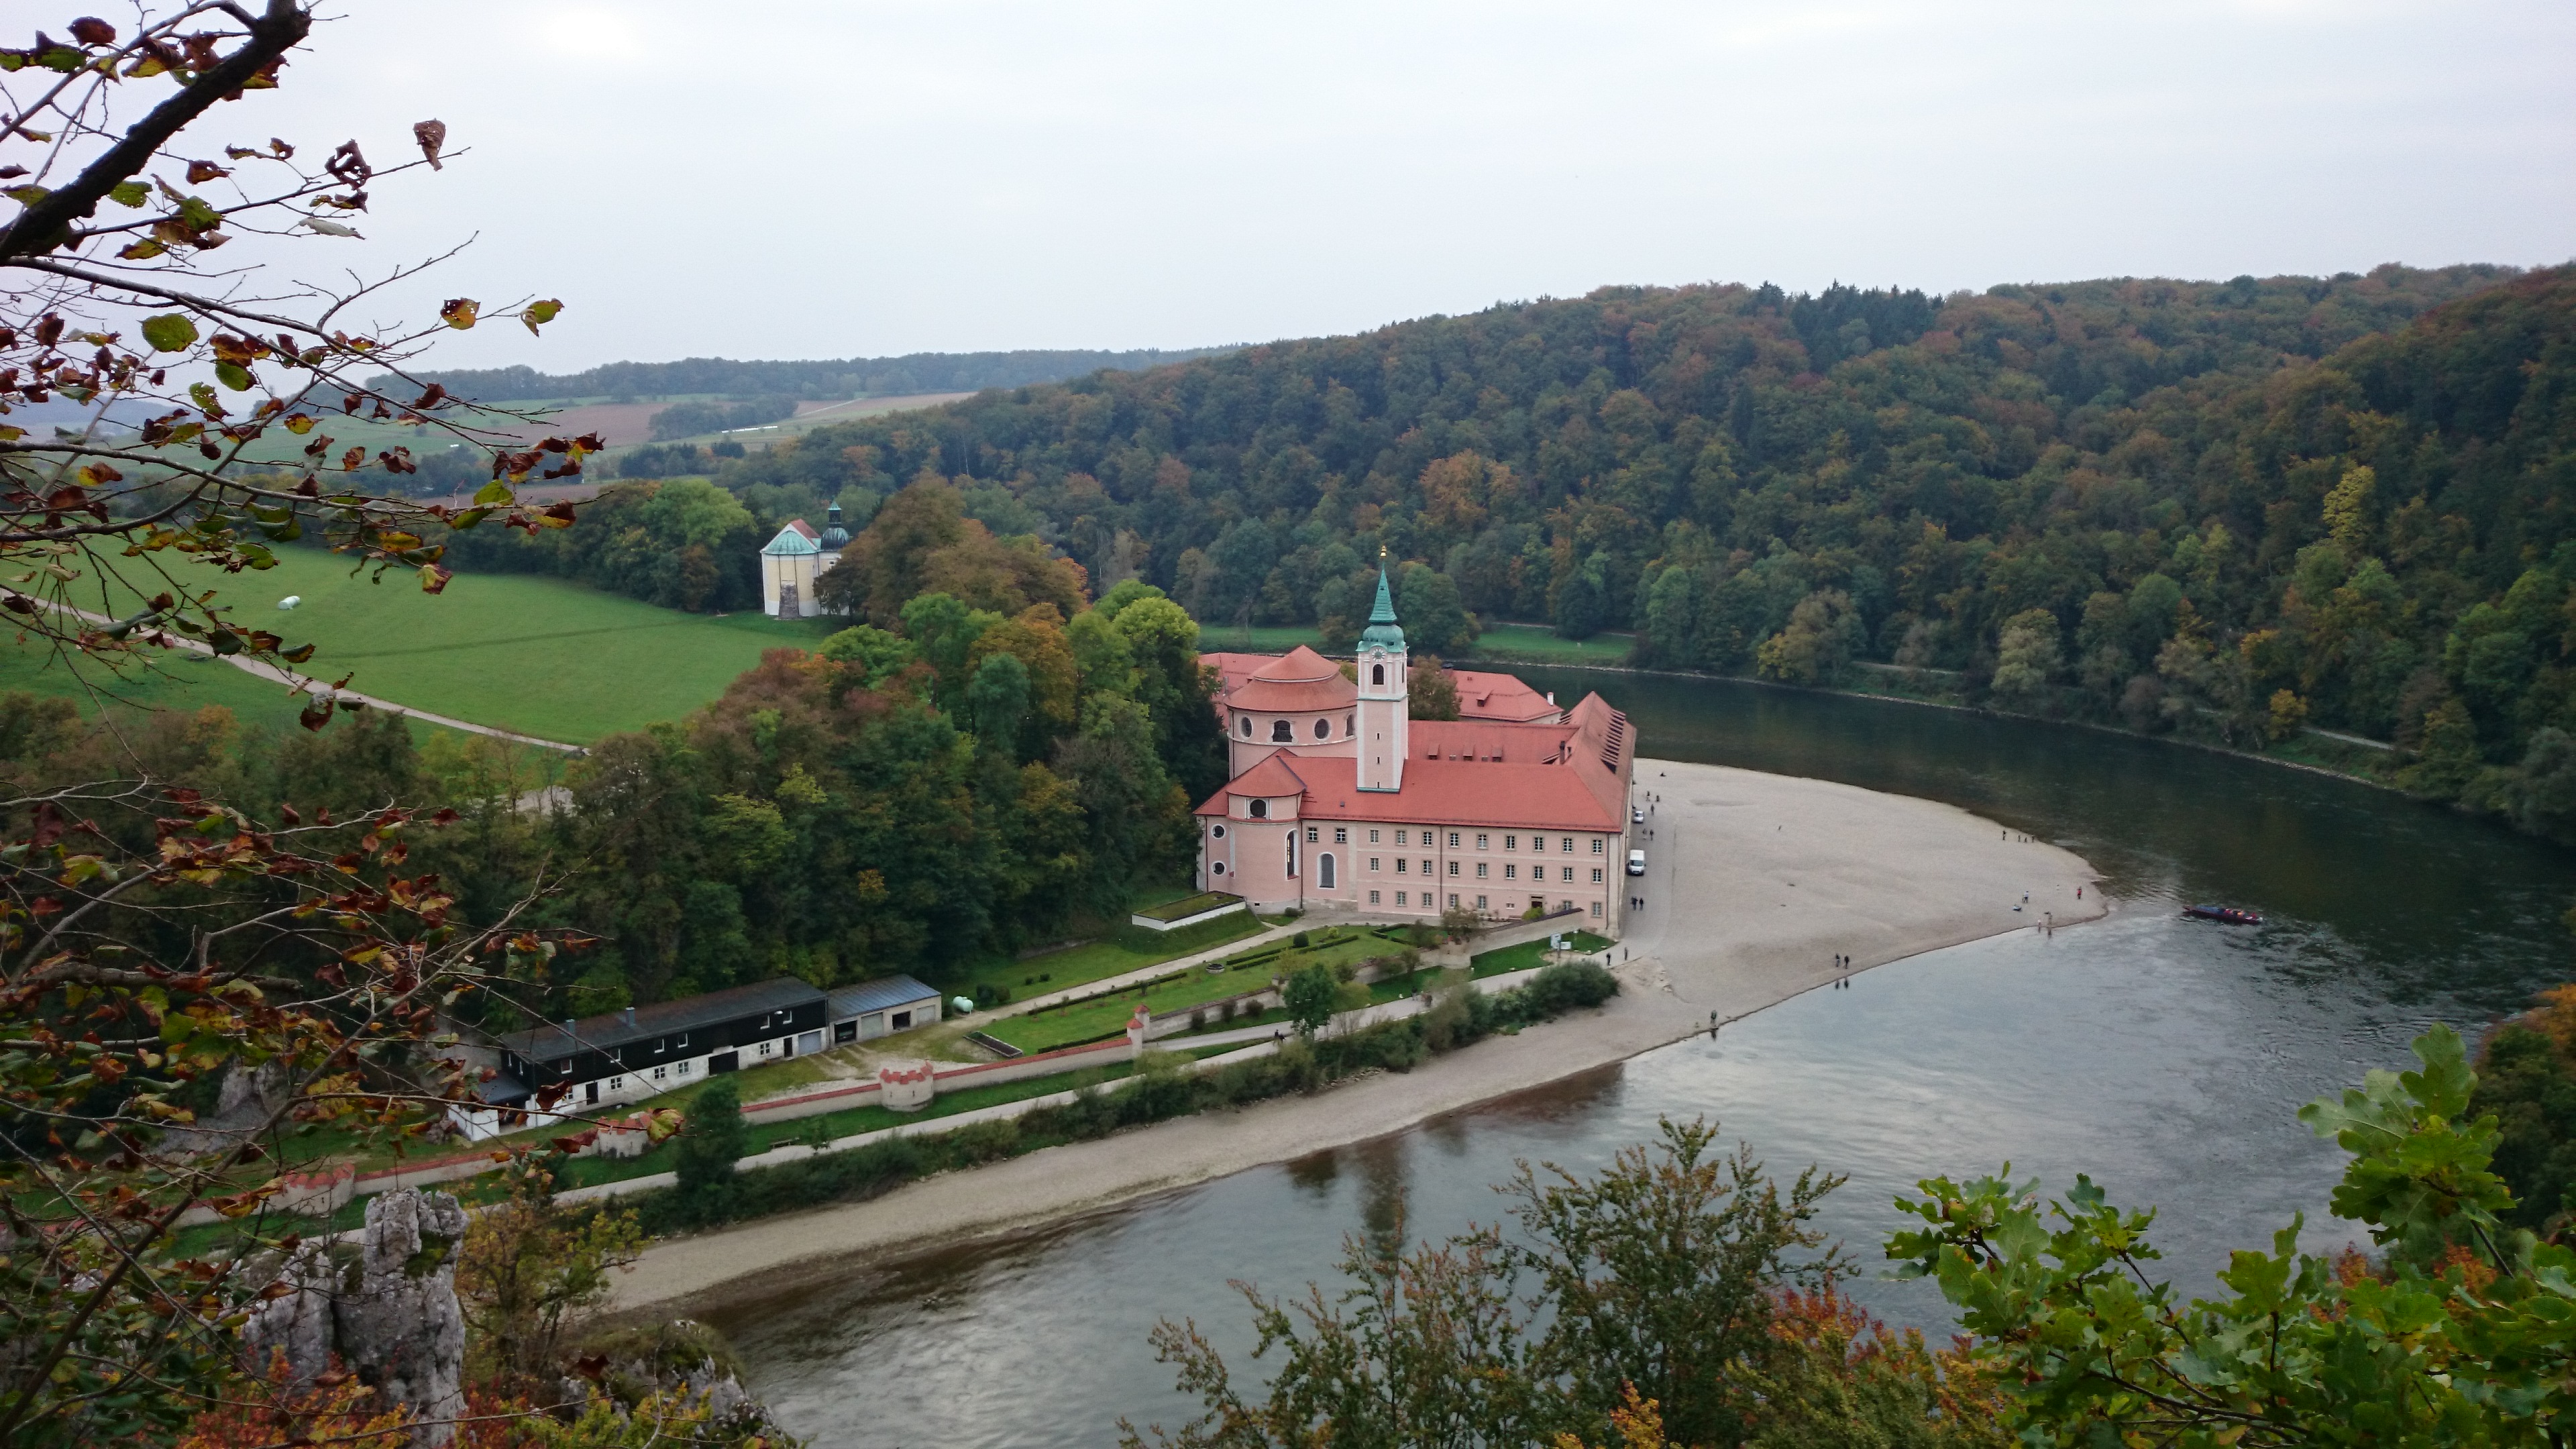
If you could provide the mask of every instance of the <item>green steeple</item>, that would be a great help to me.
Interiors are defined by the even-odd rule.
[[[1362,645],[1381,645],[1393,649],[1405,648],[1405,640],[1392,602],[1389,581],[1382,555],[1376,598],[1368,626],[1359,637]]]

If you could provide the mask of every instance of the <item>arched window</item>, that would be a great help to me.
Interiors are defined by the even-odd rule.
[[[1313,732],[1316,739],[1321,740],[1328,739],[1330,735],[1329,720],[1320,718],[1314,722]]]
[[[1334,854],[1326,853],[1320,856],[1318,862],[1318,883],[1321,890],[1333,890],[1336,886],[1336,860]]]
[[[1251,818],[1260,819],[1267,818],[1267,801],[1263,799],[1254,799],[1250,803],[1248,812]]]
[[[1385,685],[1385,668],[1382,664],[1372,665],[1372,686],[1381,686]]]
[[[1239,719],[1241,736],[1248,738],[1253,735],[1253,722],[1250,717],[1244,716]]]
[[[1355,714],[1346,716],[1345,727],[1345,737],[1355,733]]]
[[[1284,719],[1274,721],[1271,738],[1273,742],[1284,743],[1293,742],[1292,723]]]

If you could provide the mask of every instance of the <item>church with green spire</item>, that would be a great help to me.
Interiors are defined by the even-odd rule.
[[[1201,888],[1241,895],[1258,910],[1346,910],[1369,918],[1438,919],[1454,911],[1486,919],[1563,915],[1615,935],[1626,905],[1624,874],[1634,741],[1626,718],[1593,693],[1568,710],[1509,674],[1447,669],[1459,705],[1456,719],[1412,718],[1413,663],[1383,559],[1373,609],[1347,664],[1302,645],[1281,656],[1203,652],[1201,662],[1218,674],[1216,706],[1228,740],[1233,779],[1199,808]]]

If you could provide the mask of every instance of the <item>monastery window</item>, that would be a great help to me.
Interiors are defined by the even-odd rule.
[[[1489,867],[1486,862],[1477,862],[1475,872],[1476,877],[1482,879],[1488,877]]]
[[[1591,883],[1603,883],[1603,869],[1600,867],[1594,867],[1591,871]]]
[[[1433,873],[1434,865],[1432,861],[1428,860],[1424,860],[1420,862],[1420,872],[1427,875]]]
[[[1380,872],[1382,868],[1380,857],[1369,857],[1369,868],[1372,873]]]
[[[1513,864],[1506,864],[1505,869],[1505,879],[1509,880],[1517,878],[1517,866]]]
[[[1406,873],[1408,869],[1408,862],[1406,858],[1398,857],[1395,869],[1397,873]]]
[[[1563,867],[1561,878],[1563,882],[1570,883],[1574,881],[1575,875],[1574,867]]]
[[[1448,833],[1447,845],[1451,848],[1458,848],[1461,842],[1460,832],[1453,831]]]
[[[1293,743],[1293,728],[1291,722],[1284,719],[1274,721],[1271,738],[1274,743]]]
[[[1394,843],[1398,845],[1404,845],[1408,843],[1408,831],[1399,828],[1395,833]]]
[[[1334,844],[1348,844],[1348,827],[1334,827]]]
[[[1456,876],[1460,874],[1460,863],[1452,859],[1447,866],[1447,873],[1451,876]]]
[[[1268,814],[1268,802],[1264,799],[1254,799],[1249,803],[1248,812],[1251,817],[1257,819],[1266,819]]]
[[[1401,891],[1395,892],[1395,904],[1400,907],[1407,904],[1407,892]]]
[[[1253,720],[1248,716],[1239,717],[1240,732],[1243,737],[1250,738],[1253,733]]]
[[[1226,827],[1221,824],[1215,824],[1210,827],[1210,839],[1223,839],[1226,834]]]
[[[1320,718],[1314,722],[1313,731],[1314,737],[1319,740],[1329,739],[1330,735],[1329,720]]]
[[[1452,893],[1447,897],[1447,905],[1449,909],[1457,909],[1459,906],[1459,895]]]
[[[1330,853],[1325,853],[1319,857],[1319,885],[1321,889],[1330,890],[1336,888],[1336,857]]]
[[[1561,837],[1561,853],[1573,853],[1575,844],[1573,837]]]
[[[1305,831],[1305,838],[1308,843],[1319,843],[1319,832],[1317,828],[1309,826]]]
[[[1380,903],[1380,892],[1372,889],[1369,893],[1369,904],[1376,905]]]
[[[1215,861],[1210,864],[1211,875],[1221,876],[1226,873],[1227,867],[1224,861]]]
[[[1345,738],[1355,733],[1355,714],[1346,716],[1345,727]]]
[[[1591,854],[1600,855],[1604,853],[1604,839],[1596,837],[1591,839]]]
[[[1372,686],[1383,686],[1385,682],[1385,669],[1382,664],[1372,665]]]
[[[1517,835],[1506,834],[1504,838],[1504,850],[1517,850]]]
[[[1480,895],[1475,898],[1476,902],[1476,908],[1481,911],[1488,908],[1488,897]]]
[[[1593,901],[1591,905],[1590,913],[1593,917],[1598,918],[1602,915],[1602,903],[1598,901]]]
[[[1489,838],[1487,834],[1480,833],[1476,837],[1476,849],[1481,850],[1489,849]]]
[[[1379,843],[1380,839],[1380,831],[1373,827],[1369,832],[1369,843]]]

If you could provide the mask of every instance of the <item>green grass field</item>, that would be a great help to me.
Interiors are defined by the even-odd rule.
[[[1268,927],[1249,912],[1220,918],[1164,934],[1151,934],[1140,928],[1127,928],[1108,938],[1022,960],[994,961],[974,969],[974,980],[1002,984],[1016,997],[1043,995],[1137,970],[1248,936]]]
[[[1535,968],[1545,963],[1546,941],[1542,939],[1502,948],[1474,956],[1471,961],[1474,976],[1482,977]],[[1569,946],[1577,953],[1597,952],[1613,943],[1609,939],[1587,931],[1569,932]]]
[[[71,698],[86,719],[131,710],[190,711],[212,705],[228,708],[247,726],[284,730],[295,728],[302,705],[284,686],[259,679],[210,657],[174,650],[155,656],[152,668],[135,668],[120,676],[95,663],[85,662],[77,676],[40,646],[12,643],[0,647],[0,689]],[[424,739],[437,728],[413,720],[415,739]]]
[[[1144,987],[1058,1006],[992,1023],[983,1028],[990,1036],[1032,1053],[1099,1039],[1120,1031],[1139,1004],[1150,1007],[1159,1017],[1185,1013],[1195,1007],[1266,987],[1272,975],[1284,976],[1311,965],[1330,965],[1374,955],[1391,955],[1404,948],[1393,932],[1336,926],[1315,931],[1310,948],[1298,949],[1280,941],[1222,961],[1222,970],[1192,969]]]
[[[351,688],[398,704],[542,738],[579,744],[658,721],[676,720],[716,696],[769,647],[810,647],[839,626],[839,620],[777,621],[753,612],[716,617],[664,609],[557,578],[458,573],[440,596],[423,595],[408,572],[390,572],[377,584],[335,554],[282,548],[274,570],[206,577],[244,624],[273,628],[293,643],[311,641],[320,647],[306,671],[327,680],[353,673]],[[172,670],[219,671],[258,685],[227,666],[178,664]],[[289,594],[302,598],[292,613],[274,607]],[[182,564],[176,571],[184,583],[197,584]]]
[[[1475,659],[1523,659],[1545,663],[1617,665],[1626,662],[1635,646],[1633,636],[1606,632],[1581,641],[1563,639],[1544,624],[1497,623],[1486,626],[1474,650]]]

